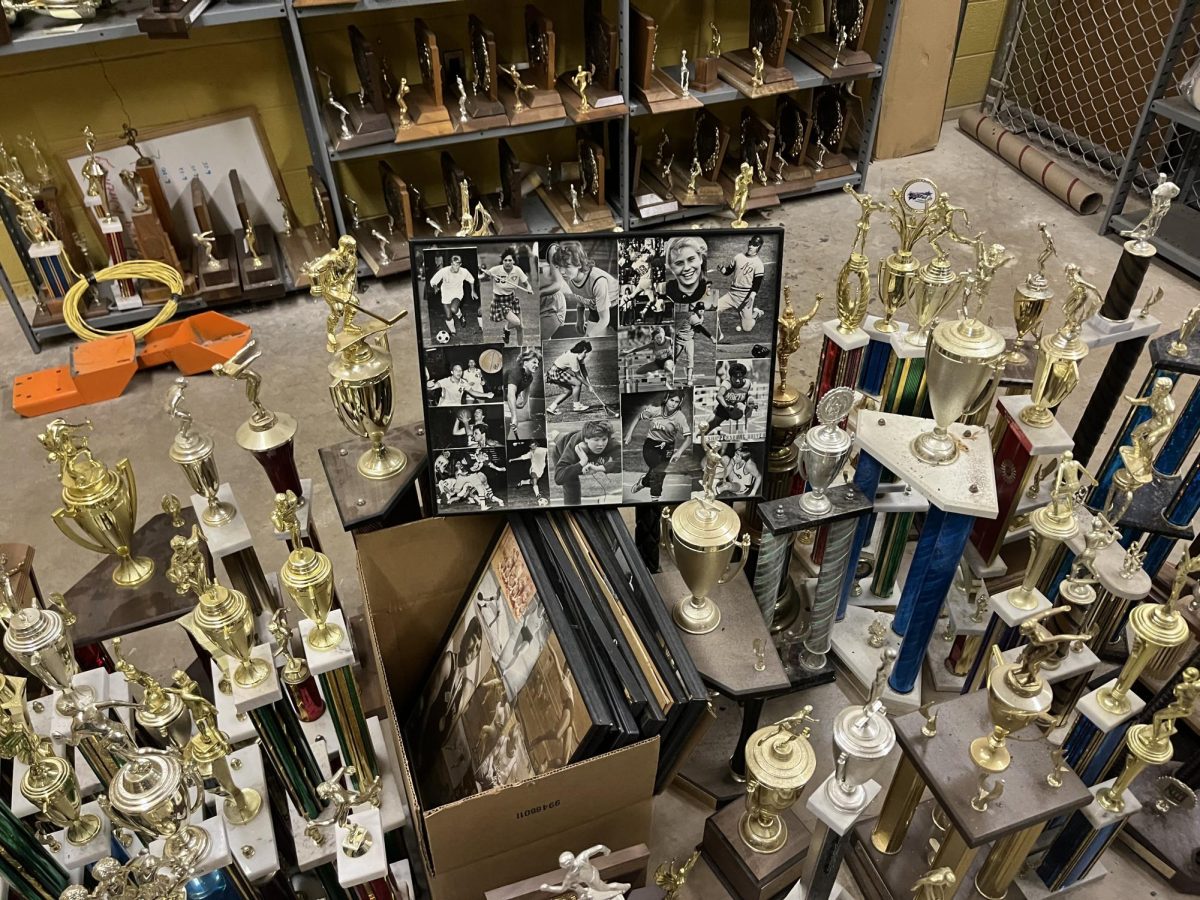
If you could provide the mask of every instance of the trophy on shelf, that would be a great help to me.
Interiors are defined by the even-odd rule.
[[[349,43],[359,84],[359,91],[339,97],[328,74],[318,69],[318,75],[324,83],[325,101],[322,106],[328,132],[337,151],[395,140],[396,132],[388,112],[389,99],[397,92],[377,42],[371,42],[356,26],[351,25],[348,30]]]
[[[584,59],[582,63],[569,65],[566,71],[560,74],[556,85],[570,119],[580,124],[601,119],[626,115],[627,107],[619,86],[620,77],[619,66],[620,55],[618,30],[604,15],[601,0],[584,0]]]
[[[872,0],[826,0],[824,27],[823,31],[806,34],[793,42],[796,53],[803,60],[827,78],[846,79],[858,78],[873,73],[877,67],[870,55],[861,49],[864,24],[870,19]]]
[[[148,751],[121,767],[100,804],[115,825],[129,829],[146,838],[166,838],[164,856],[184,866],[198,864],[211,851],[212,839],[202,827],[188,823],[193,811],[199,809],[204,799],[203,785],[196,771],[187,765],[179,755],[164,751]]]
[[[416,18],[413,24],[416,46],[416,52],[422,80],[420,84],[414,84],[403,78],[397,88],[396,98],[398,109],[393,111],[398,119],[394,137],[397,143],[447,135],[455,131],[451,113],[445,102],[443,80],[443,62],[437,36],[422,19]]]
[[[135,477],[128,459],[123,457],[113,469],[94,458],[82,429],[92,429],[89,419],[73,425],[58,417],[37,437],[48,453],[48,460],[59,464],[59,479],[62,484],[62,506],[51,515],[55,524],[64,535],[80,546],[98,553],[116,555],[120,561],[113,571],[112,580],[120,587],[133,588],[145,583],[155,571],[153,559],[133,555],[132,544],[137,512],[137,494]],[[75,523],[75,530],[66,525],[68,519]]]
[[[276,198],[280,206],[283,219],[283,231],[276,236],[287,271],[296,287],[301,288],[309,286],[307,277],[302,274],[303,263],[332,248],[336,235],[336,229],[331,198],[321,176],[314,167],[309,166],[307,172],[310,190],[317,215],[317,221],[310,225],[299,224],[294,207],[284,192]]]
[[[160,262],[171,267],[188,280],[193,280],[182,265],[166,226],[148,200],[142,172],[127,169],[119,172],[119,178],[134,198],[134,202],[128,213],[133,229],[134,242],[140,258]],[[147,282],[141,284],[141,296],[149,303],[165,303],[171,296],[171,290],[165,285]],[[185,284],[185,293],[194,293],[194,279],[190,291]]]
[[[665,131],[661,132],[653,160],[645,156],[638,129],[631,128],[629,132],[630,138],[630,157],[632,161],[630,181],[634,186],[633,199],[639,219],[665,215],[677,211],[680,205],[673,195],[674,174],[671,167],[674,161],[674,152],[668,153],[669,141]]]
[[[279,249],[274,231],[269,224],[255,224],[250,205],[237,170],[229,170],[230,187],[239,219],[239,226],[233,234],[243,291],[242,297],[249,300],[259,300],[283,297],[286,287]]]
[[[771,124],[748,108],[743,108],[739,120],[739,146],[737,154],[726,154],[720,181],[728,196],[733,195],[737,177],[746,165],[750,170],[750,189],[748,195],[749,209],[778,203],[777,194],[772,184],[769,169],[774,158],[776,142],[775,129]]]
[[[124,225],[116,210],[111,208],[108,190],[108,171],[96,156],[96,138],[90,127],[84,127],[84,132],[87,157],[81,170],[81,174],[87,186],[83,198],[84,206],[92,212],[104,240],[110,264],[118,264],[128,259],[124,238]],[[114,299],[119,309],[127,309],[139,307],[143,304],[131,279],[113,282],[115,293]]]
[[[473,73],[473,78],[469,86],[460,84],[462,90],[470,91],[460,98],[447,98],[447,105],[457,108],[464,104],[468,120],[464,122],[458,116],[458,130],[475,132],[510,125],[509,121],[499,97],[498,59],[494,33],[473,13],[468,16],[469,47]]]
[[[699,107],[701,103],[681,84],[684,78],[690,78],[690,72],[682,66],[675,75],[659,66],[657,58],[659,27],[653,18],[635,7],[631,7],[631,56],[633,64],[630,77],[635,96],[654,114],[658,114]]]
[[[853,95],[849,86],[840,83],[818,87],[813,92],[813,125],[808,150],[810,164],[816,180],[821,181],[853,174],[856,167],[842,150],[849,110],[849,98]]]
[[[730,136],[727,126],[707,109],[697,111],[694,123],[690,152],[685,158],[676,153],[672,169],[672,187],[675,198],[681,206],[715,205],[725,203],[725,190],[718,182],[721,176]]]
[[[9,184],[0,178],[0,191],[12,201],[17,210],[17,221],[23,235],[28,242],[26,250],[40,277],[40,288],[35,295],[37,315],[43,317],[61,315],[62,302],[71,285],[78,279],[78,273],[72,265],[63,243],[57,236],[48,217],[38,207],[33,194],[25,184]]]
[[[521,125],[563,118],[567,115],[562,99],[556,87],[556,66],[557,40],[553,21],[532,4],[526,4],[524,12],[526,63],[523,68],[515,62],[499,66],[500,80],[500,96],[512,125]]]
[[[788,92],[796,88],[795,78],[786,64],[788,44],[794,12],[790,0],[751,0],[749,12],[749,47],[723,52],[719,62],[719,75],[749,98]]]
[[[1025,365],[1029,361],[1024,349],[1026,335],[1037,330],[1054,295],[1045,274],[1045,266],[1050,256],[1058,254],[1055,245],[1046,223],[1039,223],[1038,227],[1045,246],[1037,258],[1038,270],[1026,275],[1025,281],[1015,288],[1013,300],[1013,310],[1016,333],[1012,348],[1006,356],[1006,364]]]
[[[193,417],[184,407],[188,378],[178,377],[169,390],[166,407],[169,415],[177,422],[177,429],[169,453],[173,462],[180,466],[194,492],[204,497],[208,504],[199,517],[208,526],[217,527],[227,524],[237,516],[237,509],[233,504],[217,498],[221,482],[214,454],[214,443],[212,438],[193,429]]]
[[[607,200],[605,153],[600,144],[581,137],[577,142],[577,160],[563,164],[562,169],[579,172],[579,183],[559,178],[551,186],[540,185],[536,191],[563,230],[571,234],[611,229],[617,224]]]
[[[1126,246],[1134,255],[1148,256],[1154,253],[1153,239],[1170,209],[1171,203],[1180,193],[1180,188],[1164,173],[1159,173],[1157,184],[1151,192],[1151,207],[1140,222],[1132,228],[1120,232],[1121,236],[1131,239],[1126,242]]]
[[[331,378],[329,390],[337,413],[344,426],[354,434],[370,441],[370,446],[358,460],[358,473],[370,479],[388,479],[404,469],[407,459],[403,453],[386,445],[383,440],[393,414],[392,362],[386,331],[407,315],[406,310],[388,320],[360,307],[355,294],[357,261],[355,239],[344,235],[335,249],[308,264],[306,268],[311,280],[311,293],[327,303],[329,310],[326,321],[327,349],[336,356],[328,367]],[[377,321],[361,327],[354,320],[359,311]]]
[[[779,95],[776,101],[775,132],[775,149],[770,165],[773,171],[772,184],[775,192],[781,196],[810,189],[814,183],[812,171],[805,159],[812,125],[812,117],[809,107],[809,98],[800,99],[790,94]]]
[[[788,840],[788,827],[783,815],[794,805],[815,770],[815,753],[808,739],[811,728],[803,723],[816,721],[810,716],[812,708],[808,705],[796,715],[756,731],[748,740],[746,809],[739,821],[739,835],[746,845],[759,854],[779,851]]]
[[[726,583],[739,573],[745,564],[751,538],[748,532],[739,539],[740,519],[732,507],[716,499],[715,482],[722,465],[718,437],[704,438],[705,454],[702,497],[688,500],[674,509],[664,508],[662,515],[661,546],[672,558],[692,594],[673,605],[672,614],[677,625],[690,634],[703,634],[713,631],[720,623],[721,611],[708,595],[716,586]],[[735,550],[741,550],[737,562],[732,561]]]
[[[241,281],[233,235],[219,225],[219,221],[214,215],[199,176],[194,176],[190,183],[190,197],[193,211],[199,230],[192,235],[195,246],[192,269],[195,273],[201,295],[209,302],[230,299],[241,295]]]
[[[485,236],[495,232],[495,220],[485,201],[485,197],[475,181],[457,163],[448,151],[443,151],[440,156],[444,192],[446,197],[445,220],[449,229],[457,229],[456,236]]]

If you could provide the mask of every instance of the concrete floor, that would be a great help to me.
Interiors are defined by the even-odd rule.
[[[1120,244],[1097,235],[1098,216],[1080,217],[948,124],[937,150],[908,159],[880,162],[871,166],[868,188],[878,196],[912,178],[931,177],[958,204],[970,209],[972,226],[1007,246],[1018,260],[997,276],[988,313],[1000,329],[1012,333],[1012,289],[1033,265],[1042,245],[1036,227],[1043,220],[1052,227],[1060,256],[1050,271],[1060,302],[1066,296],[1061,265],[1075,261],[1103,293],[1120,254]],[[302,473],[315,481],[315,519],[336,571],[338,591],[347,608],[359,605],[352,541],[341,531],[317,455],[317,448],[347,439],[347,434],[329,409],[324,341],[324,304],[307,296],[295,296],[260,308],[231,311],[253,328],[264,355],[255,366],[263,377],[262,400],[270,407],[291,413],[300,422],[296,457]],[[97,557],[67,541],[50,520],[59,498],[54,466],[46,461],[36,436],[50,418],[26,420],[14,415],[6,401],[0,413],[0,454],[8,473],[0,482],[0,539],[25,542],[37,547],[36,570],[45,590],[64,590],[97,562]],[[98,457],[111,464],[128,454],[137,476],[142,521],[158,512],[163,493],[186,495],[186,480],[167,455],[174,429],[163,404],[176,372],[162,369],[138,374],[124,396],[99,406],[66,413],[68,420],[92,419],[96,429],[90,444]],[[221,378],[191,378],[187,403],[198,427],[214,436],[222,478],[233,485],[240,506],[255,534],[256,548],[268,572],[283,563],[282,545],[271,538],[269,522],[271,487],[256,463],[234,443],[233,432],[249,411],[239,387]],[[821,290],[828,298],[819,320],[833,317],[834,282],[854,234],[857,206],[840,193],[783,205],[767,219],[786,228],[785,282],[799,301]],[[654,863],[666,853],[679,851],[699,840],[704,812],[685,798],[669,794],[660,800]],[[1111,875],[1097,891],[1127,898],[1179,896],[1125,850],[1117,846],[1106,859]],[[33,357],[15,324],[8,319],[0,333],[0,383],[7,384],[20,372],[67,363],[70,343],[62,342]],[[419,385],[410,317],[395,330],[397,406],[395,421],[411,421],[419,416]],[[1151,267],[1144,295],[1160,284],[1167,294],[1154,313],[1173,329],[1200,298],[1200,292],[1164,264]],[[1101,350],[1082,363],[1082,383],[1061,411],[1060,419],[1070,432],[1102,369],[1106,353]],[[366,285],[362,300],[389,310],[411,307],[411,290],[405,278]],[[819,330],[811,325],[796,360],[805,382],[815,374]],[[867,245],[873,261],[890,252],[893,237],[880,216]],[[955,248],[956,267],[967,269],[968,255]],[[1062,315],[1056,307],[1048,316],[1047,329],[1056,326]],[[1140,384],[1144,363],[1130,383]],[[813,741],[826,756],[826,741]],[[148,668],[169,667],[157,659]]]

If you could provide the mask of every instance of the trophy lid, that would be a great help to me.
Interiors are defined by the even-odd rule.
[[[243,422],[237,429],[235,436],[237,443],[244,449],[250,452],[263,452],[275,449],[293,439],[298,427],[295,418],[286,413],[270,411],[268,418],[255,415]]]
[[[973,316],[940,323],[933,329],[933,339],[943,353],[961,360],[989,363],[1005,352],[1006,347],[1004,339],[998,331]]]
[[[178,793],[183,783],[184,772],[182,763],[174,754],[154,752],[139,757],[123,765],[114,777],[109,787],[109,802],[121,812],[129,816],[144,814],[156,809]]]
[[[66,629],[61,614],[53,610],[45,610],[34,607],[28,607],[17,611],[10,618],[3,642],[6,649],[15,657],[24,657],[52,646],[66,638]]]
[[[1062,328],[1051,334],[1043,336],[1038,343],[1039,349],[1048,354],[1054,360],[1068,361],[1072,360],[1077,361],[1086,357],[1090,351],[1087,345],[1081,338],[1079,331],[1068,322]]]
[[[41,808],[44,802],[67,790],[69,785],[75,780],[75,774],[70,765],[63,758],[53,755],[38,755],[23,775],[19,787],[21,793],[28,801]]]
[[[172,461],[178,464],[185,464],[201,461],[211,456],[214,448],[214,442],[210,436],[195,431],[179,432],[175,435],[169,454]]]
[[[799,734],[789,730],[783,723],[776,723],[753,732],[747,744],[746,753],[747,774],[766,788],[780,790],[799,790],[805,786],[815,772],[815,753],[806,736],[807,728]]]
[[[682,543],[694,548],[722,548],[730,546],[737,541],[740,529],[740,518],[731,506],[720,501],[703,499],[691,499],[679,505],[671,516],[671,526],[673,537]]]
[[[835,748],[845,751],[851,758],[866,759],[882,758],[890,752],[896,741],[895,730],[882,708],[857,706],[851,706],[842,710],[833,721],[833,739]]]
[[[1047,278],[1041,272],[1032,272],[1026,275],[1025,281],[1016,287],[1016,291],[1023,299],[1052,301],[1055,293],[1050,286]]]
[[[958,278],[948,257],[939,255],[934,257],[921,267],[919,271],[920,280],[924,283],[931,286],[937,286],[954,284]]]

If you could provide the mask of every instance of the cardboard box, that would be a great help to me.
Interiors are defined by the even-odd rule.
[[[874,151],[875,159],[888,159],[907,156],[932,149],[937,145],[941,131],[948,87],[955,56],[956,35],[962,0],[937,0],[929,3],[903,3],[898,10]]]
[[[398,757],[417,842],[434,900],[459,900],[480,897],[489,889],[548,871],[563,850],[577,851],[598,843],[617,848],[649,843],[658,746],[655,738],[517,784],[499,788],[430,810],[421,807],[399,728],[430,672],[448,627],[494,535],[504,525],[504,517],[480,515],[430,519],[358,536],[358,562],[371,638],[384,682],[385,701],[399,750]]]

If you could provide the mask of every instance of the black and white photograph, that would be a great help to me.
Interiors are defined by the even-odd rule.
[[[612,240],[593,241],[567,240],[549,244],[540,278],[542,321],[561,318],[562,324],[551,333],[542,327],[542,342],[557,338],[615,336],[618,323],[619,282],[616,273],[616,241]],[[554,309],[554,316],[546,317],[547,305]]]
[[[543,343],[546,422],[553,424],[582,421],[600,414],[617,416],[619,403],[618,352],[617,337],[610,337],[557,339]]]
[[[501,402],[502,371],[504,360],[501,350],[497,345],[470,345],[461,347],[449,346],[436,348],[425,354],[426,397],[429,405],[446,407],[465,405],[497,403]]]
[[[763,474],[757,462],[764,451],[766,445],[759,443],[738,441],[724,444],[720,451],[725,462],[723,468],[718,472],[717,487],[718,494],[729,499],[735,499],[758,496],[761,491]]]
[[[481,247],[478,252],[479,269],[478,274],[482,313],[481,326],[485,341],[497,341],[506,347],[518,348],[538,342],[540,334],[538,315],[538,294],[530,273],[536,273],[536,261],[533,248],[529,243],[516,243],[499,247]]]
[[[753,499],[761,494],[779,301],[782,230],[765,228],[749,233],[720,228],[701,232],[587,235],[552,241],[504,238],[414,239],[413,251],[423,263],[412,272],[421,345],[422,385],[438,513],[468,513],[502,508],[517,510],[589,504],[672,502],[698,491],[701,451],[696,448],[700,429],[707,424],[726,443],[731,477],[722,483],[729,497]],[[652,415],[670,393],[679,392],[680,415],[688,422],[686,435],[671,413]],[[679,441],[659,452],[667,430]],[[663,425],[650,440],[651,418]]]
[[[688,499],[700,480],[700,459],[694,445],[691,389],[672,390],[624,397],[622,406],[624,427],[623,446],[623,464],[624,498],[626,502],[650,501],[659,502]]]
[[[577,506],[588,504],[602,505],[619,503],[622,499],[621,471],[623,467],[621,443],[621,423],[619,419],[606,420],[594,417],[585,422],[562,424],[558,432],[551,432],[549,446],[552,477],[551,497],[558,502],[553,505]]]
[[[708,433],[732,440],[758,442],[766,440],[770,405],[770,389],[766,380],[770,373],[771,359],[719,360],[716,365],[716,386],[694,386],[693,391],[697,422],[696,440],[700,441],[699,430],[702,425],[708,425]]]
[[[675,387],[676,353],[673,326],[636,325],[622,329],[619,339],[620,367],[621,371],[620,380],[622,392],[658,391]]]
[[[422,268],[425,273],[425,279],[416,295],[422,299],[422,334],[431,343],[440,345],[459,344],[476,344],[484,342],[483,315],[480,299],[477,250],[472,247],[450,249],[437,247],[423,250]]]

